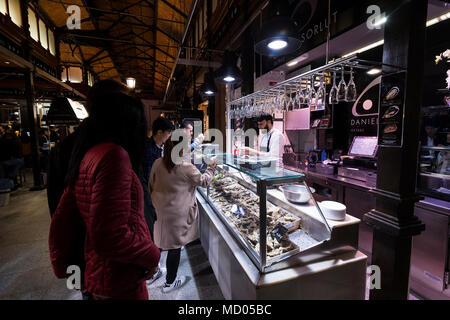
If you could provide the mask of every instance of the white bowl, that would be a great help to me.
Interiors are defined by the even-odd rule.
[[[322,212],[327,219],[341,221],[345,219],[346,215],[346,206],[343,204],[338,202],[332,201],[323,201],[319,203],[320,208]]]

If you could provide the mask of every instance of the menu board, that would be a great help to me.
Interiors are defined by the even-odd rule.
[[[378,135],[378,145],[392,147],[401,147],[403,142],[403,130],[405,89],[406,71],[401,71],[401,72],[390,74],[382,77],[380,89],[380,105],[379,112]]]

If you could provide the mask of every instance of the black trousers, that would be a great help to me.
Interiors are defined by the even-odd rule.
[[[181,252],[181,248],[177,248],[179,249],[174,249],[168,250],[166,265],[167,270],[166,281],[167,284],[172,284],[176,278],[179,265]]]

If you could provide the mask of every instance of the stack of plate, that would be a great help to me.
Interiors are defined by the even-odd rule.
[[[322,212],[327,219],[340,221],[345,220],[346,214],[346,207],[345,205],[338,202],[332,201],[323,201],[319,203],[320,208]]]

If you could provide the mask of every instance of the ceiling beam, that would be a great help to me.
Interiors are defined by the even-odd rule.
[[[176,38],[160,28],[156,26],[156,30],[162,33],[170,39],[178,44],[180,43],[180,41],[176,39]]]
[[[173,10],[174,11],[176,12],[184,18],[187,19],[187,15],[182,11],[178,8],[167,1],[165,0],[161,0],[162,2],[163,3]]]
[[[180,58],[178,61],[178,64],[183,65],[195,66],[200,67],[205,67],[218,68],[221,66],[221,62],[211,61],[194,60],[188,59],[184,59]]]
[[[175,57],[158,47],[162,46],[171,48],[170,47],[172,46],[159,45],[155,45],[149,42],[144,38],[136,34],[135,34],[136,36],[147,44],[148,47],[149,46],[153,47],[160,52],[174,60],[175,60]],[[140,45],[142,46],[146,46],[147,45]],[[179,47],[174,47],[177,48]]]
[[[101,74],[105,72],[107,72],[118,68],[115,66],[113,67],[108,68],[101,70],[103,71],[97,72],[97,75]]]

